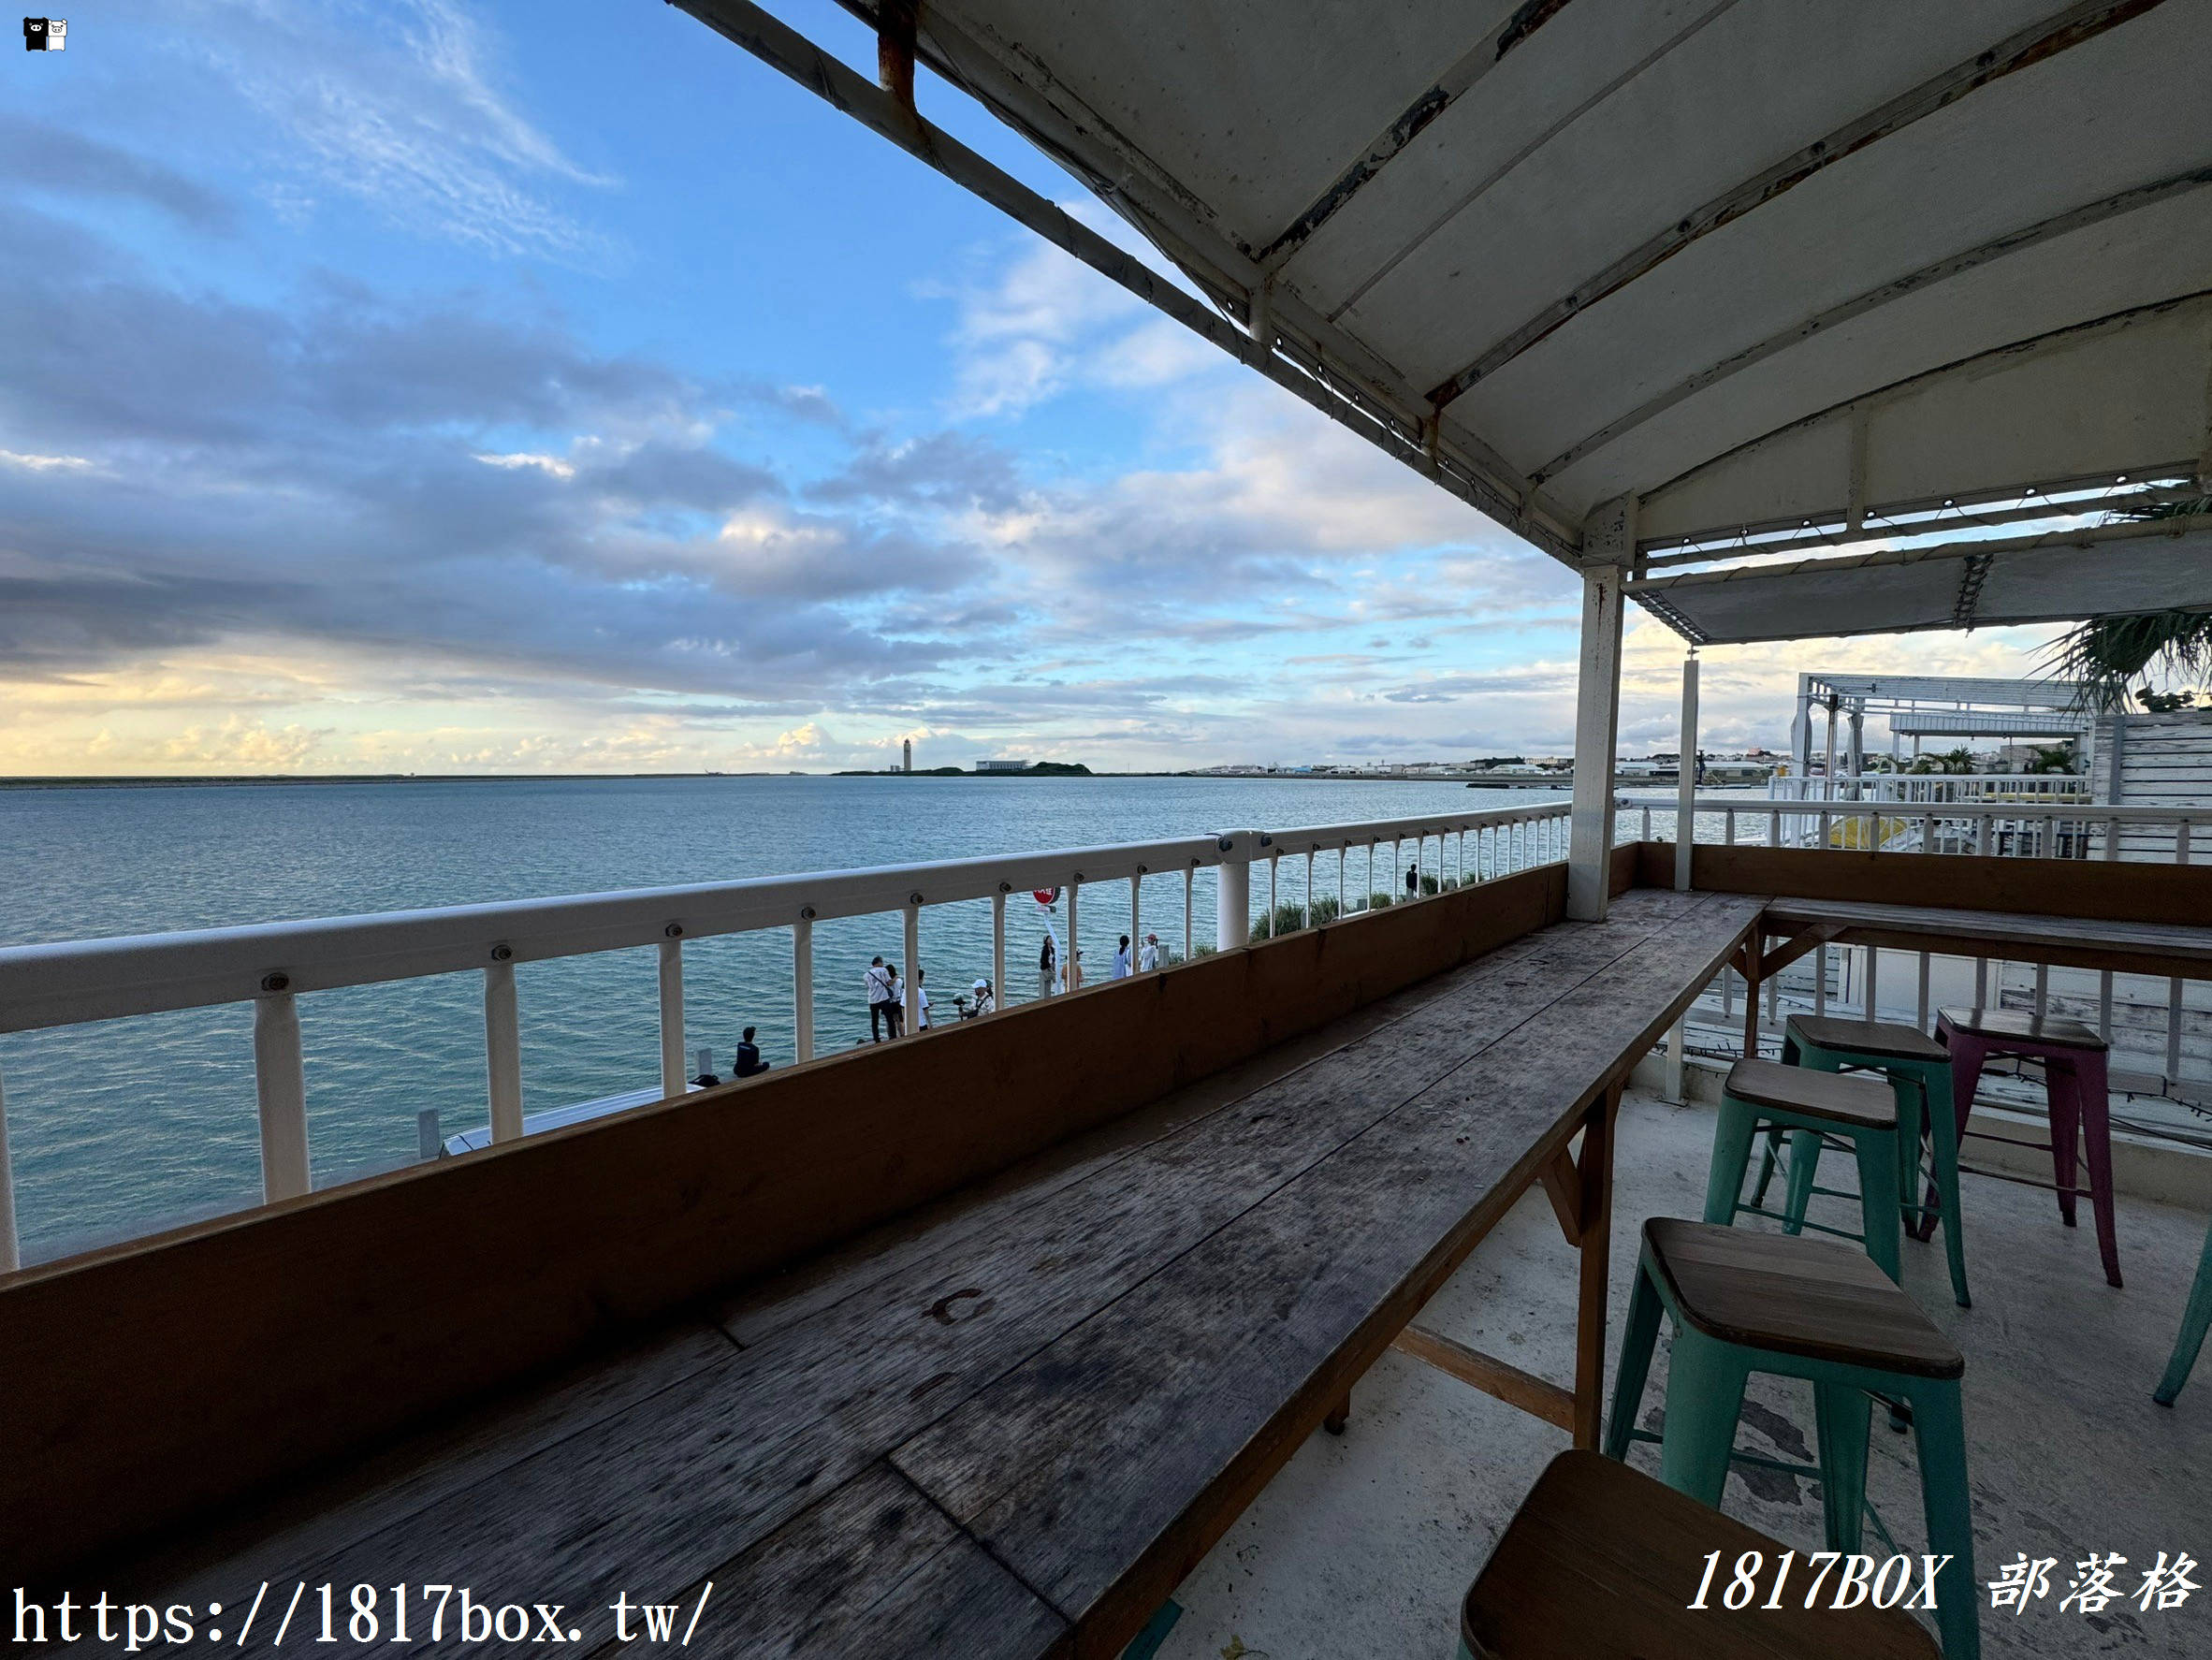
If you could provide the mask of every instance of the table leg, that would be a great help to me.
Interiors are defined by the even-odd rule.
[[[1754,931],[1743,950],[1743,971],[1746,986],[1744,1036],[1741,1053],[1749,1058],[1758,1056],[1758,1001],[1762,980],[1758,970],[1764,938],[1762,931]]]
[[[1578,1449],[1595,1450],[1599,1445],[1603,1407],[1614,1131],[1623,1088],[1617,1083],[1591,1108],[1585,1121],[1579,1163],[1582,1201],[1573,1441]]]

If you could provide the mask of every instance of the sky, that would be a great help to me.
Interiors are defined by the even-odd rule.
[[[1010,755],[1119,769],[1406,761],[1571,751],[1577,580],[1564,569],[657,0],[172,0],[71,6],[65,53],[0,52],[0,263],[15,321],[0,339],[0,775],[824,770],[886,764],[909,738],[921,766]],[[1783,746],[1799,669],[2026,675],[2047,629],[1708,649],[1701,687],[1705,747]],[[1682,642],[1632,611],[1620,723],[1624,754],[1675,747]],[[1135,239],[1056,168],[924,71],[923,112],[1128,246]],[[873,41],[827,0],[773,0],[777,13],[872,76]]]

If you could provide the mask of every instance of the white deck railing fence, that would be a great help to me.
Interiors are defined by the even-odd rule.
[[[313,1187],[299,998],[303,994],[467,971],[481,975],[490,1140],[511,1142],[524,1134],[517,966],[588,954],[651,947],[658,951],[662,1092],[680,1095],[688,1086],[683,984],[685,943],[706,938],[788,928],[798,1059],[815,1054],[813,931],[818,921],[903,912],[909,1029],[913,1029],[924,908],[988,899],[993,907],[993,985],[1005,997],[1007,897],[1054,888],[1065,893],[1070,941],[1076,940],[1081,891],[1126,881],[1133,937],[1141,937],[1146,881],[1181,881],[1185,957],[1198,949],[1191,924],[1194,875],[1202,867],[1219,869],[1215,946],[1238,947],[1251,939],[1254,866],[1265,870],[1267,927],[1283,915],[1284,860],[1291,861],[1290,902],[1300,922],[1315,916],[1317,862],[1334,854],[1337,902],[1347,910],[1349,860],[1365,859],[1365,896],[1375,893],[1380,850],[1390,849],[1390,894],[1401,895],[1407,847],[1441,885],[1485,880],[1565,857],[1566,803],[1273,831],[1244,829],[1143,842],[683,886],[0,948],[0,1034],[250,1001],[265,1203],[304,1194]],[[4,1092],[0,1094],[0,1272],[20,1264]]]

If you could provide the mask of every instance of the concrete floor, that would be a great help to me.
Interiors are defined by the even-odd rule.
[[[1906,1285],[1967,1354],[1966,1409],[1976,1524],[1976,1580],[2020,1554],[2059,1559],[2049,1596],[2019,1615],[1982,1609],[1986,1655],[2133,1654],[2212,1657],[2212,1569],[2194,1574],[2205,1588],[2176,1609],[2142,1612],[2121,1600],[2096,1615],[2058,1610],[2075,1561],[2091,1551],[2122,1553],[2124,1596],[2162,1549],[2212,1564],[2212,1355],[2172,1409],[2152,1403],[2205,1231],[2204,1216],[2121,1197],[2118,1226],[2125,1289],[2104,1285],[2085,1199],[2079,1229],[2061,1228],[2050,1194],[1972,1174],[1963,1178],[1972,1310],[1952,1303],[1940,1243],[1906,1244]],[[1158,1652],[1161,1660],[1450,1655],[1460,1598],[1521,1496],[1567,1436],[1420,1363],[1389,1353],[1354,1391],[1351,1428],[1342,1439],[1317,1433],[1175,1594],[1184,1611]],[[1575,1265],[1540,1192],[1531,1192],[1432,1303],[1421,1322],[1547,1376],[1571,1378]],[[1621,1115],[1608,1368],[1616,1361],[1641,1218],[1700,1214],[1714,1114],[1632,1092]],[[1726,1511],[1801,1551],[1823,1547],[1817,1487],[1787,1475],[1739,1469],[1730,1476]],[[1811,1387],[1754,1376],[1737,1444],[1779,1458],[1812,1460]],[[1888,1432],[1878,1414],[1869,1493],[1905,1551],[1926,1549],[1911,1437]],[[1668,1340],[1663,1334],[1642,1420],[1655,1429]],[[1848,1160],[1823,1160],[1822,1181],[1846,1187]],[[1657,1448],[1638,1447],[1631,1458],[1655,1474]],[[1844,1213],[1826,1219],[1855,1226],[1851,1201],[1824,1200]]]

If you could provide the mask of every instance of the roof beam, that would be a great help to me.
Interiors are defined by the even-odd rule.
[[[1329,219],[1340,211],[1432,122],[1459,99],[1492,67],[1564,8],[1569,0],[1529,0],[1456,62],[1382,131],[1352,164],[1285,230],[1253,255],[1262,270],[1270,275],[1280,269]]]
[[[1969,365],[2004,357],[2015,364],[2070,348],[2101,333],[2129,328],[2142,320],[2212,301],[2212,288],[2203,289],[2077,323],[2040,335],[1978,352],[1862,392],[1701,460],[1670,478],[1639,488],[1639,499],[1650,502],[1708,469],[1779,436],[1835,416],[1872,400],[1883,400],[1960,371]],[[1652,545],[1696,544],[1787,526],[1791,518],[1749,524],[1723,522],[1690,532],[1670,532]],[[1949,500],[2008,500],[2031,487],[1987,488],[1970,494],[1953,491]],[[1792,517],[1800,524],[1807,517],[1818,521],[1843,517],[1843,502]],[[2152,476],[2167,469],[2165,463],[2138,463],[2125,470],[2137,476]],[[1900,503],[1876,503],[1867,509],[1874,517],[1900,510]],[[2085,482],[2103,474],[2074,475],[2074,482]]]
[[[1573,316],[1628,285],[1694,242],[1783,194],[1840,160],[1936,112],[1984,85],[2054,56],[2155,8],[2164,0],[2081,0],[1821,138],[1698,208],[1547,307],[1434,387],[1428,399],[1440,409],[1557,330]]]
[[[2126,191],[2045,220],[1947,257],[1847,299],[1690,376],[1569,446],[1529,475],[1532,486],[1550,479],[1694,395],[1792,347],[1915,291],[2019,251],[2212,183],[2212,167],[2205,167]]]

